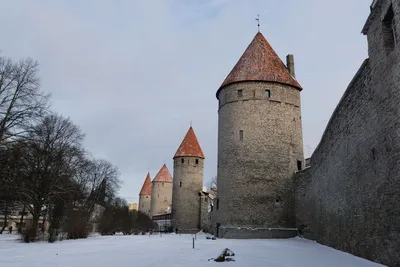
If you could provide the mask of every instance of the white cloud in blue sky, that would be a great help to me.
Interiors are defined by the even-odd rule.
[[[301,0],[195,0],[191,1],[177,0],[166,1],[156,0],[141,1],[75,0],[54,1],[46,0],[15,0],[2,3],[0,21],[2,55],[17,59],[28,56],[39,59],[43,89],[53,94],[53,109],[73,119],[87,134],[85,145],[96,156],[110,160],[119,167],[124,184],[120,192],[130,203],[136,200],[148,169],[153,177],[165,161],[172,173],[172,158],[187,130],[191,120],[206,157],[205,180],[216,175],[217,149],[217,103],[215,92],[254,36],[257,30],[256,14],[261,14],[261,30],[282,59],[289,53],[295,54],[297,78],[304,88],[302,95],[302,111],[305,152],[307,156],[316,146],[335,107],[348,84],[367,54],[366,38],[360,32],[369,12],[369,2],[364,0]]]

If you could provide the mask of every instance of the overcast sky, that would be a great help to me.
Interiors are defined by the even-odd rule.
[[[46,0],[2,0],[0,20],[0,49],[3,55],[17,60],[29,56],[39,61],[43,91],[52,92],[53,109],[70,118],[86,132],[85,146],[97,157],[107,159],[119,168],[124,183],[119,193],[130,202],[135,202],[148,170],[153,177],[165,162],[172,173],[172,159],[191,122],[206,156],[204,176],[205,181],[216,175],[217,151],[217,103],[215,92],[257,32],[256,14],[260,14],[262,32],[282,59],[289,53],[295,54],[296,76],[303,87],[302,96],[302,112],[305,155],[309,156],[317,145],[332,113],[348,84],[367,55],[367,40],[360,32],[369,13],[369,0],[208,0]]]

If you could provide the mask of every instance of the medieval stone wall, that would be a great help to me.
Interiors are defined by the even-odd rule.
[[[152,185],[151,206],[151,216],[153,216],[167,213],[167,210],[171,204],[172,200],[172,183],[170,182],[153,182]]]
[[[174,159],[173,190],[172,213],[172,224],[174,228],[178,228],[180,231],[200,229],[201,207],[200,202],[201,200],[199,194],[202,190],[203,186],[203,175],[204,159],[193,157],[179,157]]]
[[[208,195],[203,194],[200,201],[201,210],[200,225],[200,229],[204,231],[205,232],[210,232],[210,223],[211,219],[209,211],[209,208],[211,204],[211,197],[210,199]]]
[[[140,211],[148,215],[150,215],[151,205],[151,195],[140,195],[139,198],[139,211]]]
[[[312,234],[318,242],[322,243],[367,259],[380,262],[389,266],[400,266],[400,172],[400,1],[379,0],[371,14],[367,31],[369,46],[369,59],[365,61],[346,91],[330,120],[319,145],[311,157],[311,168],[296,175],[295,179],[296,189],[296,211],[297,227],[308,227],[308,234]],[[383,25],[382,24],[391,4],[394,9],[397,35],[397,45],[390,49],[385,48]]]
[[[308,168],[296,173],[294,182],[295,186],[295,200],[296,222],[296,226],[298,229],[300,236],[310,239],[315,239],[315,237],[312,229],[315,229],[314,221],[316,208],[315,203],[315,198],[312,186],[311,185],[311,175],[310,168]]]
[[[264,227],[275,227],[280,228],[293,227],[295,223],[294,214],[294,200],[292,178],[297,168],[297,160],[304,164],[303,152],[300,101],[300,91],[296,88],[283,84],[267,82],[241,82],[226,86],[219,92],[218,159],[218,192],[216,222],[225,228]],[[270,90],[270,96],[266,95],[266,90]]]

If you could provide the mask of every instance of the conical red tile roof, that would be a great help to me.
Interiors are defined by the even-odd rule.
[[[197,138],[192,127],[190,127],[187,133],[177,151],[175,155],[174,154],[174,158],[179,157],[194,157],[205,158]]]
[[[151,195],[152,188],[150,174],[148,173],[143,184],[141,191],[140,191],[139,195]]]
[[[258,32],[241,57],[224,81],[217,92],[217,97],[220,90],[225,86],[236,82],[247,81],[264,81],[281,83],[286,84],[302,89],[301,85],[290,74],[285,65],[265,38],[260,32]]]
[[[157,174],[152,182],[167,182],[171,183],[173,182],[172,177],[166,165],[164,164],[160,170]]]

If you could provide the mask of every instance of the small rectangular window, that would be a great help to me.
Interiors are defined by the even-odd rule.
[[[239,140],[242,141],[243,141],[243,137],[244,133],[243,135],[243,130],[240,130],[239,133]]]
[[[253,90],[253,97],[257,96],[256,95],[256,91],[254,90]]]
[[[199,162],[198,158],[197,160],[196,158],[195,163],[198,164]]]
[[[265,89],[265,97],[268,98],[271,96],[271,92],[268,88],[266,91]]]
[[[180,180],[180,187],[182,187],[182,182]]]
[[[218,211],[219,207],[219,199],[217,199],[216,208]]]
[[[302,170],[302,161],[299,161],[298,159],[297,163],[297,167],[299,171]]]
[[[182,157],[181,162],[182,163],[184,163],[184,159]]]
[[[243,97],[243,90],[241,89],[237,91],[238,95],[239,98]]]

